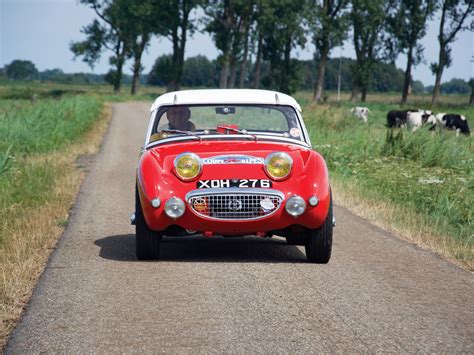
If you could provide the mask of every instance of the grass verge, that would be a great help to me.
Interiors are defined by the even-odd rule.
[[[32,103],[26,102],[3,102],[0,108],[0,132],[8,138],[0,143],[0,166],[4,166],[0,178],[0,268],[2,280],[0,284],[0,315],[2,323],[0,330],[0,344],[3,349],[11,331],[19,319],[24,308],[55,244],[63,229],[73,202],[85,174],[84,170],[79,168],[76,163],[79,157],[96,153],[107,128],[112,109],[96,98],[78,96],[59,100]]]
[[[314,105],[307,102],[303,110],[314,148],[325,156],[330,171],[336,199],[357,213],[419,245],[433,250],[470,270],[474,268],[473,250],[474,244],[474,162],[474,149],[470,138],[456,136],[450,132],[434,134],[425,129],[414,132],[403,130],[388,131],[385,126],[385,114],[395,106],[378,102],[367,104],[371,112],[369,125],[349,116],[349,105]],[[474,109],[461,105],[448,110],[465,114],[468,118],[473,116]],[[442,111],[447,107],[438,107],[436,111]]]

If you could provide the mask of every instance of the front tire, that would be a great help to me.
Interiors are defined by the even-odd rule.
[[[160,245],[161,235],[155,231],[150,229],[146,223],[143,213],[140,201],[139,192],[138,194],[138,187],[136,190],[136,198],[135,202],[136,206],[136,210],[135,214],[136,220],[136,255],[137,259],[142,260],[158,260],[160,252]]]
[[[306,252],[307,260],[312,263],[324,264],[328,263],[331,257],[332,245],[333,223],[333,215],[332,196],[331,194],[329,209],[327,216],[322,226],[318,229],[312,230],[308,232],[308,237],[306,241],[305,248]]]

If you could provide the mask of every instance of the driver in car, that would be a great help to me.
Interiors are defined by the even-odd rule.
[[[190,121],[191,113],[189,108],[185,106],[181,106],[177,107],[173,107],[169,108],[166,112],[166,116],[168,120],[168,125],[162,128],[163,129],[177,130],[184,131],[195,131],[196,129],[195,125]]]

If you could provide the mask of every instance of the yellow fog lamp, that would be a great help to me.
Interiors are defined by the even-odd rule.
[[[281,152],[275,152],[277,153],[272,153],[267,156],[265,160],[265,171],[269,177],[275,180],[282,180],[286,178],[290,175],[292,168],[293,164],[293,160],[287,153]]]
[[[201,172],[202,166],[201,160],[197,154],[191,153],[182,153],[176,157],[174,161],[174,165],[175,171],[179,178],[186,181],[195,179]]]

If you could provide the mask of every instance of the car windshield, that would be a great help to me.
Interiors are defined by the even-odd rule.
[[[295,110],[291,106],[269,105],[174,105],[162,107],[158,110],[150,141],[154,141],[176,135],[182,135],[191,133],[196,136],[211,134],[241,134],[282,136],[299,140],[303,140],[300,124]]]

